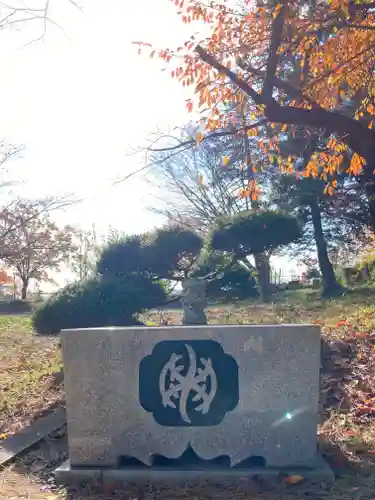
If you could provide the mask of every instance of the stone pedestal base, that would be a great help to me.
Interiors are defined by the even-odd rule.
[[[92,482],[110,485],[125,485],[125,483],[153,484],[160,483],[198,483],[202,482],[216,484],[223,483],[237,483],[242,480],[250,480],[255,476],[267,482],[274,482],[281,481],[284,476],[299,475],[307,482],[320,483],[332,483],[334,479],[333,471],[322,457],[317,456],[314,465],[309,468],[287,468],[283,469],[273,468],[236,468],[228,469],[211,467],[206,469],[185,469],[153,467],[127,467],[115,469],[95,468],[72,468],[68,460],[55,470],[55,477],[58,484],[63,485]]]

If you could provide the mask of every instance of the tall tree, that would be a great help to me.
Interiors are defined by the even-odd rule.
[[[60,228],[54,223],[46,212],[40,213],[34,203],[18,203],[16,208],[10,215],[18,221],[4,237],[5,255],[2,259],[6,266],[12,268],[22,283],[22,299],[26,299],[30,280],[45,281],[50,281],[49,271],[59,271],[61,264],[69,259],[70,255],[74,250],[72,229],[68,227]]]
[[[234,7],[231,3],[209,4],[188,0],[177,4],[182,22],[201,21],[211,27],[211,35],[199,40],[194,34],[184,47],[159,51],[159,56],[169,62],[175,55],[178,66],[171,68],[171,74],[185,85],[193,85],[198,95],[197,103],[205,120],[207,137],[226,127],[230,120],[222,103],[232,102],[240,108],[244,96],[250,100],[245,124],[240,124],[239,129],[245,130],[267,121],[287,126],[304,125],[318,127],[337,137],[329,143],[330,151],[325,162],[327,171],[337,170],[342,163],[344,151],[353,156],[347,170],[354,175],[363,172],[362,178],[368,197],[373,228],[375,232],[375,132],[372,128],[375,115],[375,82],[373,69],[375,62],[375,3],[364,0],[333,0],[328,2],[304,0],[289,2],[285,0],[245,1]],[[347,116],[343,110],[347,102],[352,100],[359,103],[353,117]],[[306,167],[307,173],[316,171],[321,159],[318,153]],[[187,101],[187,110],[192,110],[196,101]]]
[[[293,134],[283,134],[279,142],[279,155],[284,161],[291,155],[297,158],[295,168],[297,174],[281,175],[278,171],[274,172],[272,185],[273,199],[280,206],[298,215],[304,224],[304,236],[299,243],[299,248],[311,249],[311,241],[315,244],[323,282],[323,295],[328,296],[333,295],[341,289],[336,279],[329,255],[332,250],[340,245],[352,246],[368,229],[368,225],[370,220],[365,197],[361,193],[358,185],[355,180],[349,178],[344,169],[340,172],[324,173],[324,164],[308,178],[304,170],[316,153],[326,154],[329,139],[325,133],[314,128],[298,127]],[[327,187],[327,180],[336,189],[332,197],[333,187]],[[322,172],[327,179],[322,180]]]
[[[170,219],[205,234],[218,217],[231,215],[267,204],[265,199],[254,196],[255,178],[265,186],[270,176],[264,176],[261,170],[255,168],[254,159],[258,160],[263,158],[255,137],[251,140],[246,135],[233,133],[232,135],[218,134],[212,141],[200,142],[192,138],[198,133],[191,126],[184,129],[182,134],[165,147],[158,149],[154,140],[151,149],[154,178],[149,179],[153,186],[157,185],[166,208],[156,209]],[[263,283],[263,288],[269,288],[271,250],[268,249],[254,256],[256,268],[261,275],[259,282]],[[170,154],[174,147],[179,149],[179,144],[189,142],[194,141],[193,147],[183,150],[178,154]],[[240,121],[242,117],[233,112],[233,118]]]
[[[3,139],[4,140],[0,140],[0,189],[1,191],[13,185],[13,181],[7,177],[8,171],[8,163],[19,156],[23,149],[23,145],[17,145],[9,144],[7,140]],[[2,199],[2,196],[0,196],[0,203]]]
[[[324,181],[308,178],[299,180],[292,176],[282,176],[276,188],[279,196],[277,201],[284,209],[287,207],[292,211],[298,214],[305,224],[304,239],[303,244],[310,240],[310,228],[308,224],[311,223],[312,237],[315,242],[319,265],[323,281],[323,296],[329,296],[334,295],[341,288],[337,282],[333,268],[329,258],[329,250],[326,237],[323,228],[323,218],[324,204],[328,195],[324,195]]]
[[[172,221],[183,224],[201,232],[205,232],[218,216],[231,215],[247,208],[247,199],[239,197],[240,190],[244,188],[246,183],[246,173],[243,167],[244,159],[243,142],[242,138],[226,136],[209,142],[199,144],[195,143],[193,147],[181,151],[172,156],[162,148],[158,152],[155,143],[151,150],[152,154],[151,161],[153,166],[150,172],[150,183],[156,192],[151,210],[162,214]],[[181,142],[194,138],[197,132],[193,127],[186,127],[175,139],[168,141],[166,148],[168,149]]]

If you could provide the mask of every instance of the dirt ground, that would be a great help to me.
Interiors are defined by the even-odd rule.
[[[134,500],[211,499],[231,498],[253,500],[260,499],[269,500],[310,499],[375,500],[375,308],[372,297],[349,297],[330,302],[317,301],[313,296],[293,297],[269,305],[253,304],[241,304],[210,308],[208,312],[209,322],[218,324],[291,323],[316,323],[322,326],[324,339],[322,355],[321,390],[321,424],[319,430],[320,449],[338,475],[334,486],[308,485],[302,477],[293,482],[281,477],[277,484],[265,484],[256,479],[249,481],[243,478],[237,484],[230,486],[189,485],[139,489],[129,486],[119,492],[108,486],[105,491],[86,486],[73,490],[57,489],[51,472],[68,457],[66,431],[62,429],[42,441],[0,471],[0,500],[33,499],[37,500],[124,499]],[[36,419],[40,415],[54,407],[64,404],[64,398],[61,369],[61,359],[57,338],[37,337],[32,331],[29,319],[24,317],[0,317],[0,422],[3,438]],[[151,325],[179,323],[181,312],[172,310],[165,312],[151,312],[142,319]]]
[[[345,464],[341,471],[337,469],[338,477],[334,485],[330,486],[309,484],[302,482],[295,485],[288,484],[280,480],[273,484],[262,482],[256,478],[250,481],[245,478],[240,479],[237,484],[228,485],[186,484],[178,486],[140,487],[129,485],[119,489],[109,485],[105,489],[93,486],[83,486],[72,489],[56,488],[52,472],[57,465],[67,458],[67,440],[64,428],[44,440],[17,459],[17,461],[0,471],[0,499],[5,500],[84,500],[136,500],[218,500],[222,499],[245,500],[280,500],[303,499],[322,500],[326,499],[347,500],[373,500],[375,496],[375,467],[364,460]]]

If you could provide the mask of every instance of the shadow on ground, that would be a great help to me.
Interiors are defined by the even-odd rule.
[[[187,484],[180,486],[136,487],[130,484],[118,491],[112,486],[102,487],[85,485],[67,490],[56,488],[52,471],[68,457],[66,429],[60,429],[30,449],[2,471],[0,481],[0,497],[4,500],[23,498],[50,500],[57,499],[69,500],[94,499],[101,500],[112,499],[151,500],[192,499],[196,500],[229,498],[237,500],[246,500],[308,499],[373,500],[375,496],[375,413],[373,406],[375,399],[375,339],[372,335],[354,332],[343,322],[344,335],[330,337],[322,342],[321,383],[321,422],[319,434],[319,446],[321,452],[335,472],[336,480],[334,485],[308,484],[301,478],[296,478],[296,485],[282,477],[275,483],[265,483],[256,477],[251,479],[241,478],[237,484],[216,486],[205,484]]]

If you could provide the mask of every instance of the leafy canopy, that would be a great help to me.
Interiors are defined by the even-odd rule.
[[[208,239],[208,244],[212,249],[230,252],[240,259],[252,254],[254,255],[278,248],[298,239],[302,233],[298,222],[296,218],[290,215],[275,211],[259,211],[242,212],[231,217],[223,217],[218,219],[216,224],[210,233]]]
[[[102,253],[97,264],[97,273],[102,274],[110,274],[127,276],[138,275],[146,275],[154,279],[173,279],[178,280],[183,279],[192,267],[203,245],[203,241],[195,232],[178,227],[171,227],[167,226],[150,233],[122,238],[109,244]]]
[[[374,117],[375,113],[375,83],[373,71],[375,52],[375,2],[355,0],[299,0],[292,2],[285,0],[244,0],[237,3],[227,0],[219,2],[198,2],[194,0],[173,0],[180,18],[184,24],[194,23],[194,34],[201,23],[211,33],[208,37],[193,35],[184,46],[157,51],[148,43],[136,42],[150,49],[152,58],[155,54],[171,64],[171,76],[186,86],[193,86],[196,96],[187,101],[187,109],[191,112],[195,106],[200,110],[204,129],[197,135],[197,143],[229,127],[233,130],[253,136],[257,134],[267,121],[275,131],[263,145],[270,154],[277,152],[278,137],[291,127],[302,125],[325,128],[332,135],[328,145],[328,152],[315,153],[305,170],[312,174],[322,171],[326,174],[338,169],[349,146],[353,153],[349,169],[350,174],[357,175],[367,163],[373,162],[375,147]],[[373,166],[369,166],[368,173],[373,176]],[[346,110],[350,104],[352,111],[348,114]],[[245,118],[238,122],[237,116]]]
[[[2,210],[0,218],[0,230],[2,234],[1,243],[3,247],[0,251],[3,262],[9,267],[13,269],[19,278],[26,284],[32,279],[39,281],[50,281],[49,271],[59,271],[61,263],[67,261],[76,250],[74,242],[74,232],[72,228],[67,226],[62,228],[58,227],[41,204],[20,201],[16,204]]]

